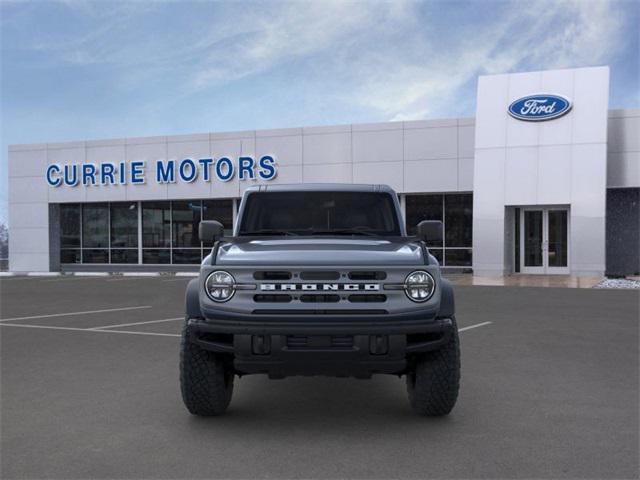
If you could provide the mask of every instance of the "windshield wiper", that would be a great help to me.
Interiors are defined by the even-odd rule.
[[[240,232],[240,235],[252,236],[253,235],[274,235],[293,236],[297,236],[298,234],[294,232],[285,230],[271,229],[261,229],[257,230],[251,231],[246,231]]]

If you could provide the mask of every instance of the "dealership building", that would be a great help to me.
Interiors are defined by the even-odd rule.
[[[444,240],[429,247],[445,268],[473,271],[475,275],[542,274],[568,274],[577,276],[632,275],[640,273],[640,109],[609,110],[609,67],[597,67],[484,76],[478,78],[475,118],[444,119],[85,141],[9,146],[9,211],[10,241],[9,268],[13,271],[110,271],[195,269],[211,247],[197,240],[198,222],[202,219],[218,219],[231,233],[243,191],[249,186],[304,183],[365,183],[390,185],[398,193],[409,233],[424,219],[440,219],[444,225]]]

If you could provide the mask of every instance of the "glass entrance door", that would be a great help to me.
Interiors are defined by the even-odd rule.
[[[568,210],[564,208],[552,208],[523,208],[520,217],[520,272],[524,273],[553,274],[569,274],[568,227]]]

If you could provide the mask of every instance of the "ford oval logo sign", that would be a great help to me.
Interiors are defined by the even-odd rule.
[[[509,105],[508,111],[511,116],[517,119],[527,121],[542,121],[554,119],[562,116],[569,112],[572,107],[571,101],[567,98],[562,96],[549,94],[537,94],[523,97],[516,100]]]

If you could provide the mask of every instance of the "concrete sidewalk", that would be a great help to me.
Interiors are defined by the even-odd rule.
[[[475,276],[471,274],[445,274],[445,277],[450,280],[456,285],[463,286],[496,286],[519,287],[542,287],[565,288],[592,288],[604,279],[600,277],[579,277],[567,275],[536,275],[516,274],[498,277],[491,277]]]

